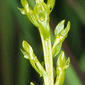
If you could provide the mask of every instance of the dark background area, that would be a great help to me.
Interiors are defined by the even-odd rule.
[[[28,41],[33,48],[36,55],[40,57],[37,58],[41,61],[43,60],[43,55],[41,41],[39,33],[36,27],[31,24],[27,17],[21,14],[18,9],[17,7],[21,7],[20,0],[1,0],[0,3],[0,85],[29,85],[29,81],[30,83],[32,81],[36,83],[36,85],[42,85],[41,82],[43,82],[42,79],[35,71],[31,66],[28,60],[24,59],[24,58],[21,52],[20,53],[20,48],[22,48],[22,41],[24,40]],[[65,19],[67,23],[68,20],[70,20],[71,24],[71,28],[67,38],[66,39],[63,44],[63,48],[67,56],[69,56],[71,60],[70,66],[66,72],[66,75],[64,85],[85,85],[85,0],[56,0],[55,6],[50,16],[50,23],[52,32],[57,24],[62,20]],[[31,6],[33,7],[35,3],[34,4],[34,0],[28,0]]]

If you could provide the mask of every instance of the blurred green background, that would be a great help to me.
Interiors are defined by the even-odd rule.
[[[40,57],[38,58],[41,62],[43,59],[43,54],[42,49],[40,36],[38,31],[37,28],[34,27],[27,18],[27,17],[21,14],[17,8],[17,7],[21,7],[20,0],[0,0],[0,85],[29,85],[30,80],[31,81],[33,81],[37,84],[35,85],[42,85],[42,77],[40,80],[40,77],[31,66],[28,60],[24,59],[24,58],[21,52],[20,53],[20,48],[22,48],[22,42],[23,40],[27,40],[31,45],[33,48],[36,55]],[[55,6],[53,11],[50,16],[51,18],[50,22],[52,33],[57,23],[63,19],[67,20],[66,21],[66,23],[69,19],[71,22],[71,28],[67,38],[64,42],[63,44],[63,48],[67,56],[70,56],[71,60],[71,62],[70,66],[66,72],[66,75],[64,85],[85,85],[85,0],[56,0]],[[34,0],[28,0],[30,4],[31,7],[33,7],[35,3]]]

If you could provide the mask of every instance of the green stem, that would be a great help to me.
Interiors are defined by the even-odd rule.
[[[45,83],[45,85],[53,85],[54,84],[53,73],[53,62],[52,55],[51,44],[50,35],[46,38],[44,38],[44,36],[40,30],[40,32],[41,38],[43,47],[44,55],[45,66],[48,78],[48,79]],[[46,29],[50,29],[49,25],[48,27],[47,25],[48,28]]]
[[[44,84],[42,85],[49,85],[49,81],[47,76],[44,76]]]

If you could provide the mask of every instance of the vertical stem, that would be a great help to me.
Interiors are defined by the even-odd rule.
[[[48,81],[47,82],[49,83],[44,85],[53,85],[54,81],[53,76],[53,61],[52,56],[51,45],[50,34],[49,37],[45,38],[43,36],[42,32],[40,31],[41,38],[43,47],[44,55],[45,66],[48,78]],[[49,30],[49,26],[47,26],[48,28]],[[45,36],[45,35],[44,34],[44,36]]]
[[[49,85],[49,81],[47,76],[44,76],[44,85]]]

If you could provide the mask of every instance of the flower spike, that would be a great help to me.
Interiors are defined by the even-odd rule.
[[[42,85],[62,85],[64,81],[65,76],[65,72],[69,65],[70,60],[69,57],[66,61],[65,56],[65,55],[63,51],[61,50],[62,44],[65,39],[67,36],[68,32],[70,28],[70,22],[68,21],[67,25],[64,30],[64,26],[65,20],[62,20],[56,27],[54,31],[54,37],[55,37],[53,46],[52,47],[50,36],[50,23],[49,25],[50,18],[49,16],[51,12],[52,11],[55,4],[55,0],[47,0],[47,3],[44,2],[44,0],[35,0],[35,5],[33,9],[29,6],[29,4],[27,0],[21,0],[21,5],[22,3],[23,8],[18,8],[21,12],[22,14],[27,15],[28,19],[37,27],[40,33],[41,38],[42,42],[44,57],[45,69],[39,61],[37,57],[34,53],[32,47],[25,41],[23,41],[22,45],[24,50],[21,49],[21,51],[23,54],[25,58],[29,60],[33,68],[38,72],[40,76],[42,76],[44,80],[44,84]],[[57,62],[56,73],[57,75],[55,84],[54,84],[53,67],[53,57],[55,56],[59,56]],[[32,81],[30,84],[31,85],[35,85]]]

